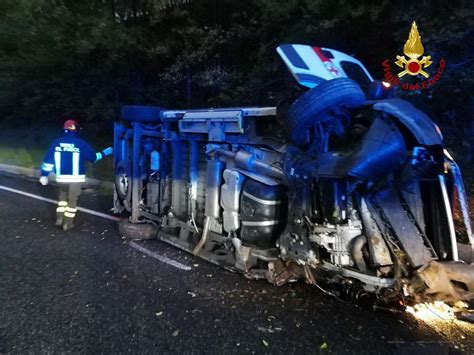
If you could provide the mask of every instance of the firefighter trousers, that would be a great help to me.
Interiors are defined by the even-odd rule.
[[[56,211],[57,212],[56,227],[65,226],[66,228],[72,226],[77,210],[77,202],[81,192],[81,183],[59,183],[59,199],[58,205]]]

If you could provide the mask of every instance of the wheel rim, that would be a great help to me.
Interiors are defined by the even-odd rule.
[[[120,170],[117,175],[117,188],[119,191],[123,196],[126,196],[128,192],[129,183],[129,179],[127,174],[124,170]]]

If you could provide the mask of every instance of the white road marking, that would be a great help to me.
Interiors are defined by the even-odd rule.
[[[129,245],[139,251],[155,259],[175,267],[179,269],[188,271],[192,268],[183,264],[164,256],[160,255],[145,248],[132,241],[129,244]],[[59,201],[40,196],[30,193],[23,191],[0,185],[0,190],[2,190],[18,194],[24,196],[39,200],[57,205]],[[120,218],[85,208],[77,207],[79,211],[114,221],[120,221]]]
[[[57,204],[59,202],[56,200],[50,199],[40,196],[19,190],[0,185],[0,190],[3,190],[18,194],[35,199],[51,203],[53,204]],[[78,210],[82,212],[94,215],[100,217],[108,219],[114,221],[120,221],[120,218],[96,211],[81,207],[77,207]]]
[[[168,264],[180,269],[188,271],[191,270],[191,267],[183,264],[164,256],[160,255],[145,248],[133,241],[130,241],[129,244],[132,247],[148,256],[160,261]]]

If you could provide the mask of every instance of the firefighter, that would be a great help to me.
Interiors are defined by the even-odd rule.
[[[64,124],[64,134],[52,143],[47,153],[41,166],[41,176],[39,181],[43,186],[48,184],[48,175],[53,172],[56,174],[56,181],[60,187],[58,203],[56,211],[56,226],[65,230],[73,229],[74,225],[73,223],[77,210],[77,201],[81,191],[81,186],[85,181],[85,160],[94,163],[113,153],[112,147],[109,147],[100,152],[96,152],[87,142],[79,137],[79,126],[77,122],[73,120],[67,120]]]

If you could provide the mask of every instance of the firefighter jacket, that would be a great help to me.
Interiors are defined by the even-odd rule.
[[[64,135],[53,141],[47,153],[41,166],[41,176],[47,176],[53,171],[56,175],[56,181],[60,183],[77,183],[85,181],[85,160],[93,163],[100,160],[105,156],[105,152],[96,152],[86,141],[82,139],[74,132],[65,131]]]

